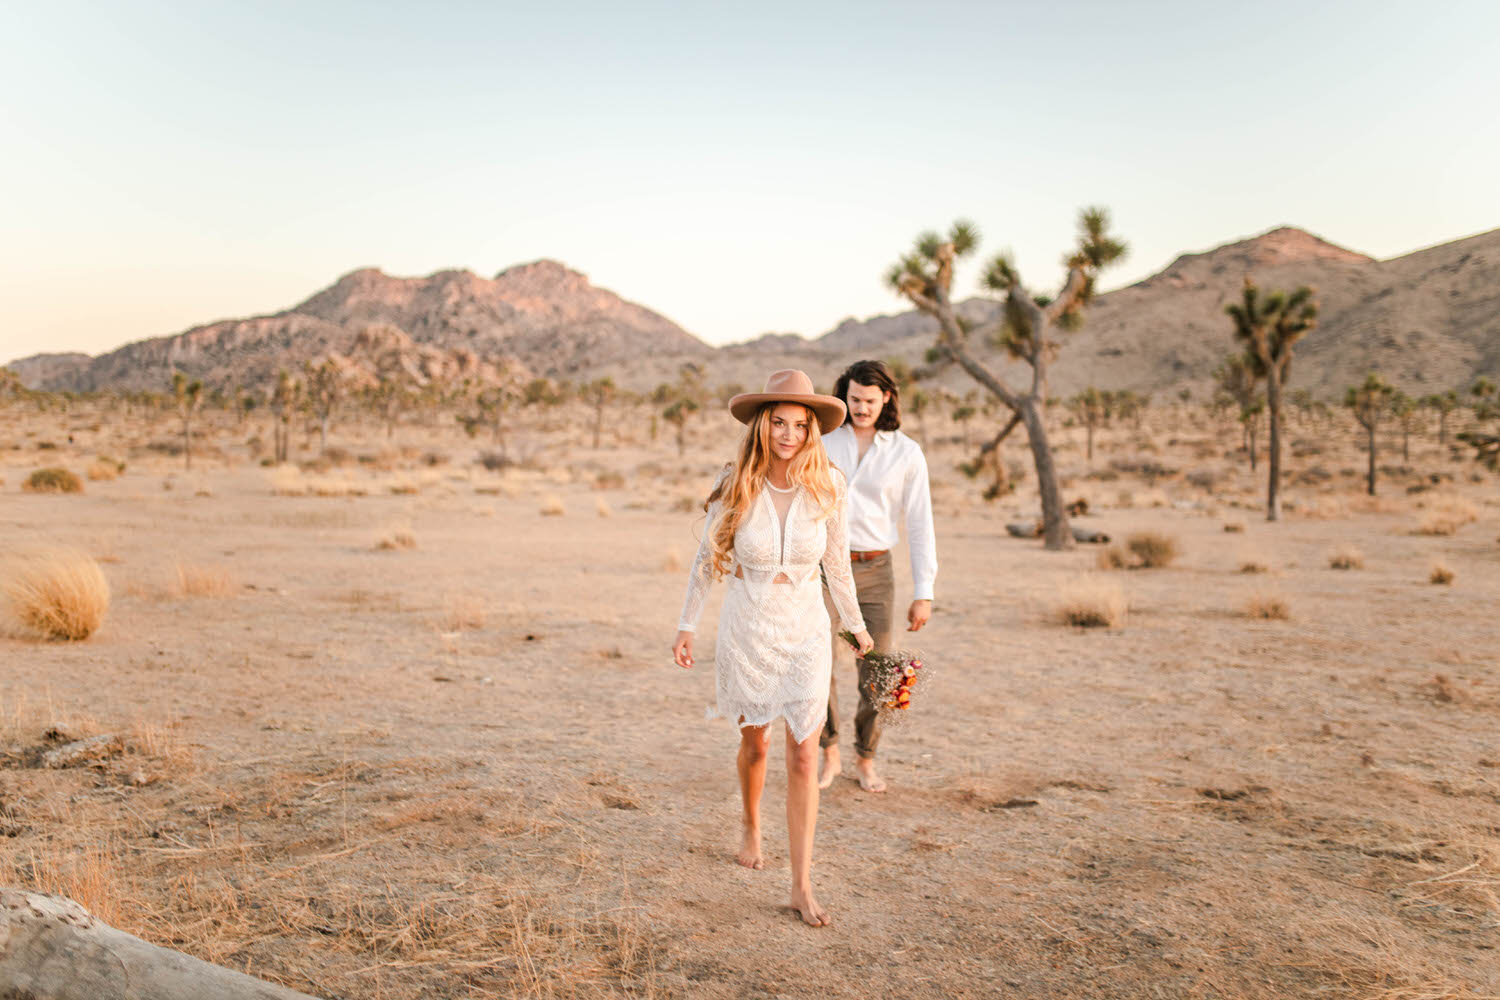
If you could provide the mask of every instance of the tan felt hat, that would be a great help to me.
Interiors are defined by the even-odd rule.
[[[761,405],[770,402],[785,402],[805,405],[816,413],[822,434],[827,434],[841,425],[846,417],[846,405],[836,397],[814,393],[813,381],[801,370],[787,369],[772,373],[767,379],[764,391],[759,393],[744,393],[734,396],[729,402],[729,411],[739,422],[748,424]]]

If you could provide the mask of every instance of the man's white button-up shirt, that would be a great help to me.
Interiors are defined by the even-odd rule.
[[[849,542],[852,551],[875,551],[892,549],[899,541],[900,526],[905,523],[916,600],[932,600],[937,566],[935,539],[927,465],[919,444],[899,431],[878,431],[861,461],[853,429],[846,423],[823,438],[831,462],[844,473],[849,489]]]

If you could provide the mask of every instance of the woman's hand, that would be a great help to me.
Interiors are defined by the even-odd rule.
[[[854,635],[856,652],[859,657],[863,657],[872,650],[874,645],[871,637],[867,630],[863,630]]]
[[[685,669],[691,669],[694,664],[692,649],[694,633],[689,631],[678,631],[673,650],[674,663]]]

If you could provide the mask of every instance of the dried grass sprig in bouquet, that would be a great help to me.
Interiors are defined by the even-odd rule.
[[[881,652],[873,650],[864,656],[872,702],[878,706],[878,713],[883,724],[892,724],[904,719],[919,681],[925,683],[930,677],[930,666],[924,662],[920,652],[905,650]],[[845,630],[839,636],[857,650],[858,645],[853,634]]]

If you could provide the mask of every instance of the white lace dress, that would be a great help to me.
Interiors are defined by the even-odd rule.
[[[822,598],[819,565],[823,568],[843,627],[856,634],[864,629],[852,580],[847,534],[848,497],[844,476],[833,468],[836,501],[832,513],[824,518],[801,486],[795,488],[783,525],[768,489],[762,489],[736,531],[727,593],[720,616],[716,649],[716,707],[708,716],[742,720],[742,726],[763,726],[783,716],[798,743],[810,737],[825,720],[831,667],[830,620]],[[712,578],[711,531],[722,511],[721,500],[710,506],[688,585],[678,630],[695,631]],[[790,582],[772,582],[783,573]],[[737,566],[744,577],[733,575]]]

